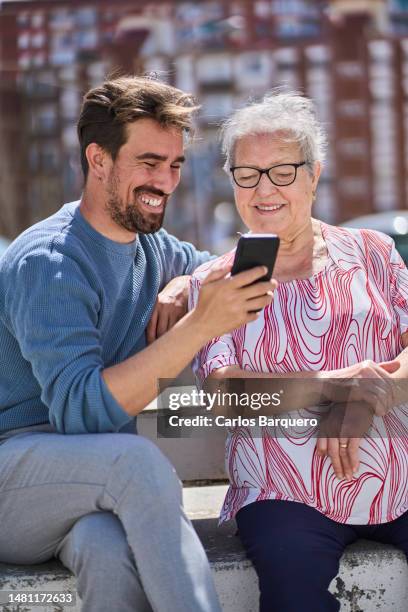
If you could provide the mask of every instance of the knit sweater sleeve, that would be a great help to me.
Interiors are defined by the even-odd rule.
[[[175,277],[183,275],[191,275],[196,268],[212,258],[209,252],[197,250],[191,243],[179,240],[175,237],[162,229],[156,235],[159,242],[158,254],[160,258],[160,262],[162,271],[162,279],[161,288]]]
[[[12,332],[19,344],[23,357],[31,364],[32,370],[42,390],[41,400],[49,408],[49,419],[59,433],[80,433],[115,432],[131,419],[110,393],[101,374],[103,367],[98,319],[101,298],[93,281],[75,259],[54,251],[43,251],[23,257],[15,267],[6,297],[6,308]]]

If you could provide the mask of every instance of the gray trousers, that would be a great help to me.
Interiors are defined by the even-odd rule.
[[[192,525],[182,509],[182,489],[174,469],[157,447],[142,436],[124,433],[73,435],[41,432],[16,434],[0,444],[0,563],[35,564],[57,557],[76,575],[78,592],[83,602],[83,612],[152,612],[217,612],[221,611],[205,553]]]

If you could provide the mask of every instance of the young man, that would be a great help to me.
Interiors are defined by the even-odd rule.
[[[228,278],[228,268],[216,270],[207,280],[197,307],[173,325],[183,308],[186,281],[171,279],[188,274],[209,257],[160,230],[169,197],[179,183],[184,154],[183,139],[189,129],[194,108],[191,98],[179,90],[147,78],[122,78],[106,82],[86,94],[77,126],[86,185],[80,202],[64,205],[57,213],[24,232],[11,246],[0,264],[0,499],[0,561],[8,563],[38,563],[56,556],[77,575],[78,589],[86,612],[130,612],[151,610],[184,612],[217,611],[219,606],[204,551],[182,508],[181,486],[173,468],[154,445],[134,433],[134,417],[156,396],[158,379],[175,377],[209,339],[257,318],[253,312],[271,302],[271,283],[256,282],[264,273],[263,267]],[[155,306],[158,294],[168,281],[164,302],[174,302],[175,308]]]

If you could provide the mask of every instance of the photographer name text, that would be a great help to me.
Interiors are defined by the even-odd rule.
[[[236,427],[281,427],[285,429],[295,427],[316,427],[319,421],[314,418],[291,418],[271,417],[259,415],[255,417],[248,418],[239,416],[231,418],[223,415],[219,415],[215,417],[208,415],[199,415],[192,417],[184,417],[176,415],[171,415],[168,419],[169,426],[177,428],[186,427],[198,427],[202,428],[221,427],[231,428]]]

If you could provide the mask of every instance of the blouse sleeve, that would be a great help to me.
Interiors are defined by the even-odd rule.
[[[213,371],[226,366],[235,365],[239,365],[233,338],[231,334],[225,334],[225,335],[214,338],[201,349],[195,356],[192,363],[192,369],[200,386],[204,381]],[[196,306],[201,286],[201,282],[197,275],[193,275],[190,282],[189,305],[189,311]]]
[[[395,246],[394,242],[392,242],[390,256],[390,275],[392,302],[393,307],[399,320],[401,334],[405,333],[408,329],[408,271],[406,266]]]

